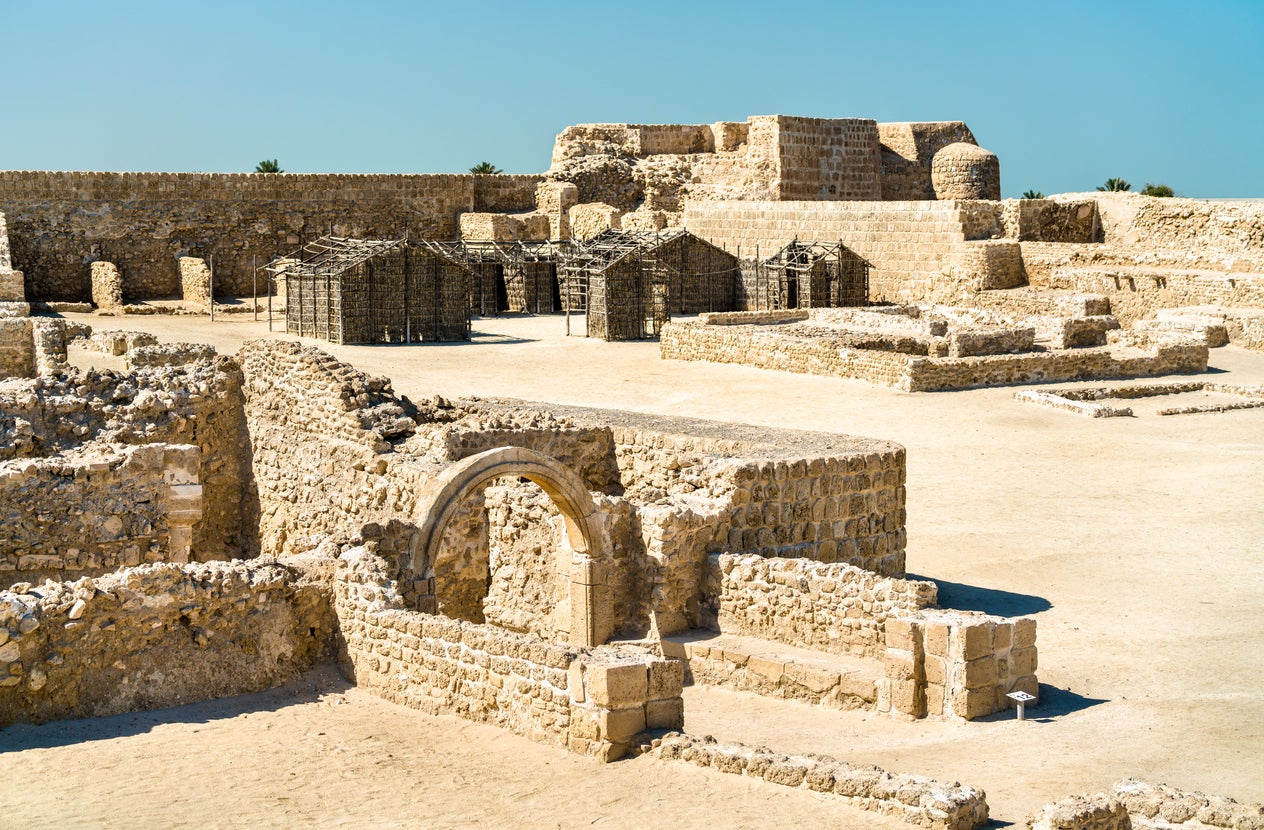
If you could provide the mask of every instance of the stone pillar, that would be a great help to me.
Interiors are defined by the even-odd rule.
[[[114,311],[120,309],[123,303],[121,274],[114,263],[103,261],[96,261],[91,264],[91,289],[92,301],[99,311]]]
[[[203,489],[199,482],[199,472],[201,452],[198,447],[190,445],[176,445],[168,448],[164,456],[163,481],[167,488],[166,500],[169,537],[168,544],[168,559],[173,562],[186,563],[195,557],[192,549],[193,527],[203,516]]]
[[[550,238],[556,240],[569,239],[571,234],[570,230],[569,209],[579,203],[578,188],[573,183],[557,181],[544,181],[537,186],[535,197],[538,210],[547,215],[550,227]]]
[[[182,297],[185,304],[209,308],[212,301],[211,292],[211,273],[204,260],[192,257],[180,257],[178,261],[181,279]]]

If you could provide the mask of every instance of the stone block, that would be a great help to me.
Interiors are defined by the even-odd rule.
[[[920,626],[912,620],[896,618],[886,620],[886,644],[888,648],[913,652],[920,637]]]
[[[962,658],[968,662],[993,654],[992,623],[984,622],[985,623],[964,624],[959,627],[959,634],[962,651]]]
[[[806,666],[796,663],[786,663],[784,678],[807,689],[814,694],[821,695],[838,685],[840,677],[838,673]]]
[[[779,682],[785,673],[785,666],[782,662],[760,657],[751,656],[747,664],[748,669],[774,683]]]
[[[648,681],[647,667],[645,663],[602,664],[585,666],[585,688],[588,698],[600,706],[616,708],[643,704],[647,697]]]
[[[890,701],[891,709],[915,717],[920,717],[924,714],[923,699],[918,683],[913,680],[892,680],[890,686]]]
[[[613,709],[603,709],[599,711],[598,719],[602,738],[614,742],[623,742],[646,729],[646,710],[644,705],[635,706]]]
[[[985,688],[969,689],[956,692],[953,696],[952,712],[957,716],[969,720],[990,714],[997,710],[997,698],[995,688],[990,686]]]
[[[646,728],[680,730],[684,728],[684,702],[678,697],[673,699],[651,700],[645,705],[645,722]]]
[[[983,686],[993,686],[997,681],[997,663],[995,657],[987,656],[965,663],[964,668],[964,684],[967,688],[971,689]]]
[[[1010,654],[1010,674],[1019,676],[1035,674],[1038,666],[1037,657],[1037,649],[1033,646],[1013,649]]]
[[[685,666],[683,662],[676,660],[661,660],[650,663],[648,677],[647,700],[657,700],[678,698],[682,691],[684,683]]]
[[[1027,646],[1034,646],[1036,642],[1036,620],[1028,618],[1021,618],[1014,621],[1013,626],[1013,630],[1012,647],[1019,648]]]

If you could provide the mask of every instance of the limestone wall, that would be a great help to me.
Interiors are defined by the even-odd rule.
[[[658,758],[687,762],[726,773],[759,778],[769,783],[840,798],[850,806],[895,817],[913,825],[941,830],[967,830],[986,824],[989,812],[984,792],[974,788],[908,774],[894,774],[872,766],[857,766],[823,756],[784,755],[765,748],[718,742],[709,736],[695,737],[685,734],[671,734],[652,742],[650,752]]]
[[[751,259],[758,248],[760,257],[768,257],[793,240],[832,242],[840,240],[869,263],[870,300],[908,302],[957,296],[961,290],[953,273],[967,237],[961,207],[955,202],[916,201],[912,202],[738,202],[691,202],[684,212],[684,224],[693,233],[731,252]]]
[[[887,577],[846,564],[828,564],[799,559],[773,559],[748,555],[716,554],[708,557],[704,593],[720,632],[747,635],[831,653],[882,658],[887,648],[885,627],[889,618],[906,615],[936,603],[935,583]]]
[[[147,173],[0,171],[0,211],[7,212],[14,265],[26,272],[32,299],[87,302],[90,298],[90,262],[100,259],[116,263],[123,277],[123,293],[128,300],[179,295],[178,256],[214,257],[217,294],[249,295],[252,288],[252,258],[257,265],[332,231],[341,237],[457,239],[457,216],[466,211],[511,211],[531,209],[537,176],[279,174]]]
[[[1060,380],[1144,377],[1205,371],[1208,358],[1207,346],[1186,337],[1134,337],[1118,331],[1107,331],[1107,346],[1048,352],[937,357],[839,344],[831,339],[778,330],[778,326],[711,325],[702,321],[674,321],[664,327],[660,337],[660,352],[664,358],[740,364],[783,371],[856,379],[909,391],[934,391]],[[1027,327],[1014,335],[1028,341],[1033,331]]]
[[[0,303],[21,302],[25,300],[23,272],[13,270],[11,258],[10,243],[7,228],[7,221],[4,213],[0,211]]]
[[[91,448],[54,457],[0,461],[0,526],[6,528],[0,542],[0,584],[15,580],[38,582],[46,578],[66,579],[88,574],[100,574],[146,562],[189,562],[194,524],[203,518],[202,488],[198,481],[200,450],[194,446],[155,443],[139,446],[116,445]]]
[[[293,563],[236,561],[194,564],[156,563],[129,568],[94,579],[45,583],[36,589],[26,582],[0,592],[0,724],[110,715],[258,691],[285,682],[329,656],[333,630],[327,587],[318,576]]]
[[[1210,201],[1175,197],[1159,198],[1130,193],[1096,193],[1088,195],[1097,203],[1101,216],[1105,242],[1115,247],[1179,252],[1211,263],[1216,262],[1226,271],[1257,271],[1264,267],[1264,204],[1251,201]],[[1060,201],[1084,198],[1077,193],[1055,197]]]
[[[882,198],[880,174],[879,139],[877,123],[868,119],[825,119],[790,116],[758,116],[752,118],[752,142],[755,134],[754,124],[765,118],[774,122],[778,163],[776,198],[782,200],[876,200]]]
[[[389,564],[369,551],[358,547],[341,555],[334,588],[334,603],[342,635],[341,663],[351,679],[388,699],[433,714],[449,714],[497,725],[540,742],[567,747],[572,751],[608,761],[624,755],[636,735],[647,728],[680,728],[683,722],[681,665],[634,647],[577,650],[490,625],[463,622],[408,610],[392,584]]]
[[[14,438],[0,444],[0,460],[48,459],[50,471],[60,464],[75,467],[68,459],[78,450],[112,444],[188,444],[200,449],[196,481],[202,488],[202,517],[193,525],[190,557],[198,561],[253,556],[258,504],[250,467],[250,444],[243,412],[240,369],[233,362],[222,358],[186,366],[146,368],[129,373],[68,369],[8,387],[0,395],[0,433]],[[43,556],[65,556],[71,570],[100,573],[111,568],[103,560],[97,569],[83,566],[82,545],[69,542],[63,547],[44,547],[39,538],[49,532],[47,526],[32,538],[14,538],[10,544]],[[80,548],[79,559],[69,554],[72,548]]]
[[[1037,813],[1026,818],[1026,826],[1032,830],[1167,830],[1174,828],[1221,828],[1237,830],[1264,826],[1264,805],[1238,802],[1231,798],[1181,790],[1163,785],[1155,785],[1133,779],[1117,783],[1112,790],[1088,795],[1075,795],[1047,805]]]

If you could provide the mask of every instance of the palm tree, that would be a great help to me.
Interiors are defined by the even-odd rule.
[[[1110,192],[1124,192],[1131,191],[1132,187],[1131,184],[1122,178],[1113,177],[1107,179],[1104,185],[1097,187],[1097,191]]]
[[[499,174],[503,172],[500,168],[489,162],[483,161],[469,169],[469,173],[477,175],[490,175]]]
[[[1045,194],[1038,190],[1032,190],[1030,189],[1023,192],[1021,198],[1028,200],[1045,198]]]
[[[266,160],[266,159],[257,164],[254,172],[259,173],[279,173],[284,172],[279,166],[277,159]]]

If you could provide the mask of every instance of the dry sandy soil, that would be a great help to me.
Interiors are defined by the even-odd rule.
[[[476,319],[473,344],[325,348],[366,371],[392,377],[397,391],[413,397],[498,396],[895,439],[908,448],[908,571],[940,583],[941,605],[1038,618],[1042,701],[1021,724],[1008,714],[973,723],[899,722],[864,713],[841,713],[715,689],[686,689],[687,729],[788,752],[815,752],[985,788],[996,825],[1019,822],[1040,805],[1063,796],[1102,789],[1127,775],[1257,802],[1264,797],[1264,410],[1094,420],[1013,401],[1013,388],[913,395],[843,380],[790,375],[741,367],[661,361],[655,343],[606,343],[564,336],[561,317]],[[602,766],[488,727],[424,715],[380,701],[325,669],[296,685],[255,695],[156,712],[0,730],[0,826],[163,827],[322,826],[715,828],[776,826],[907,827],[813,795],[645,757]],[[265,322],[164,317],[111,319],[71,315],[99,328],[149,329],[165,340],[198,340],[231,354],[243,340],[268,335]],[[1264,355],[1229,347],[1212,351],[1215,381],[1264,384]]]

